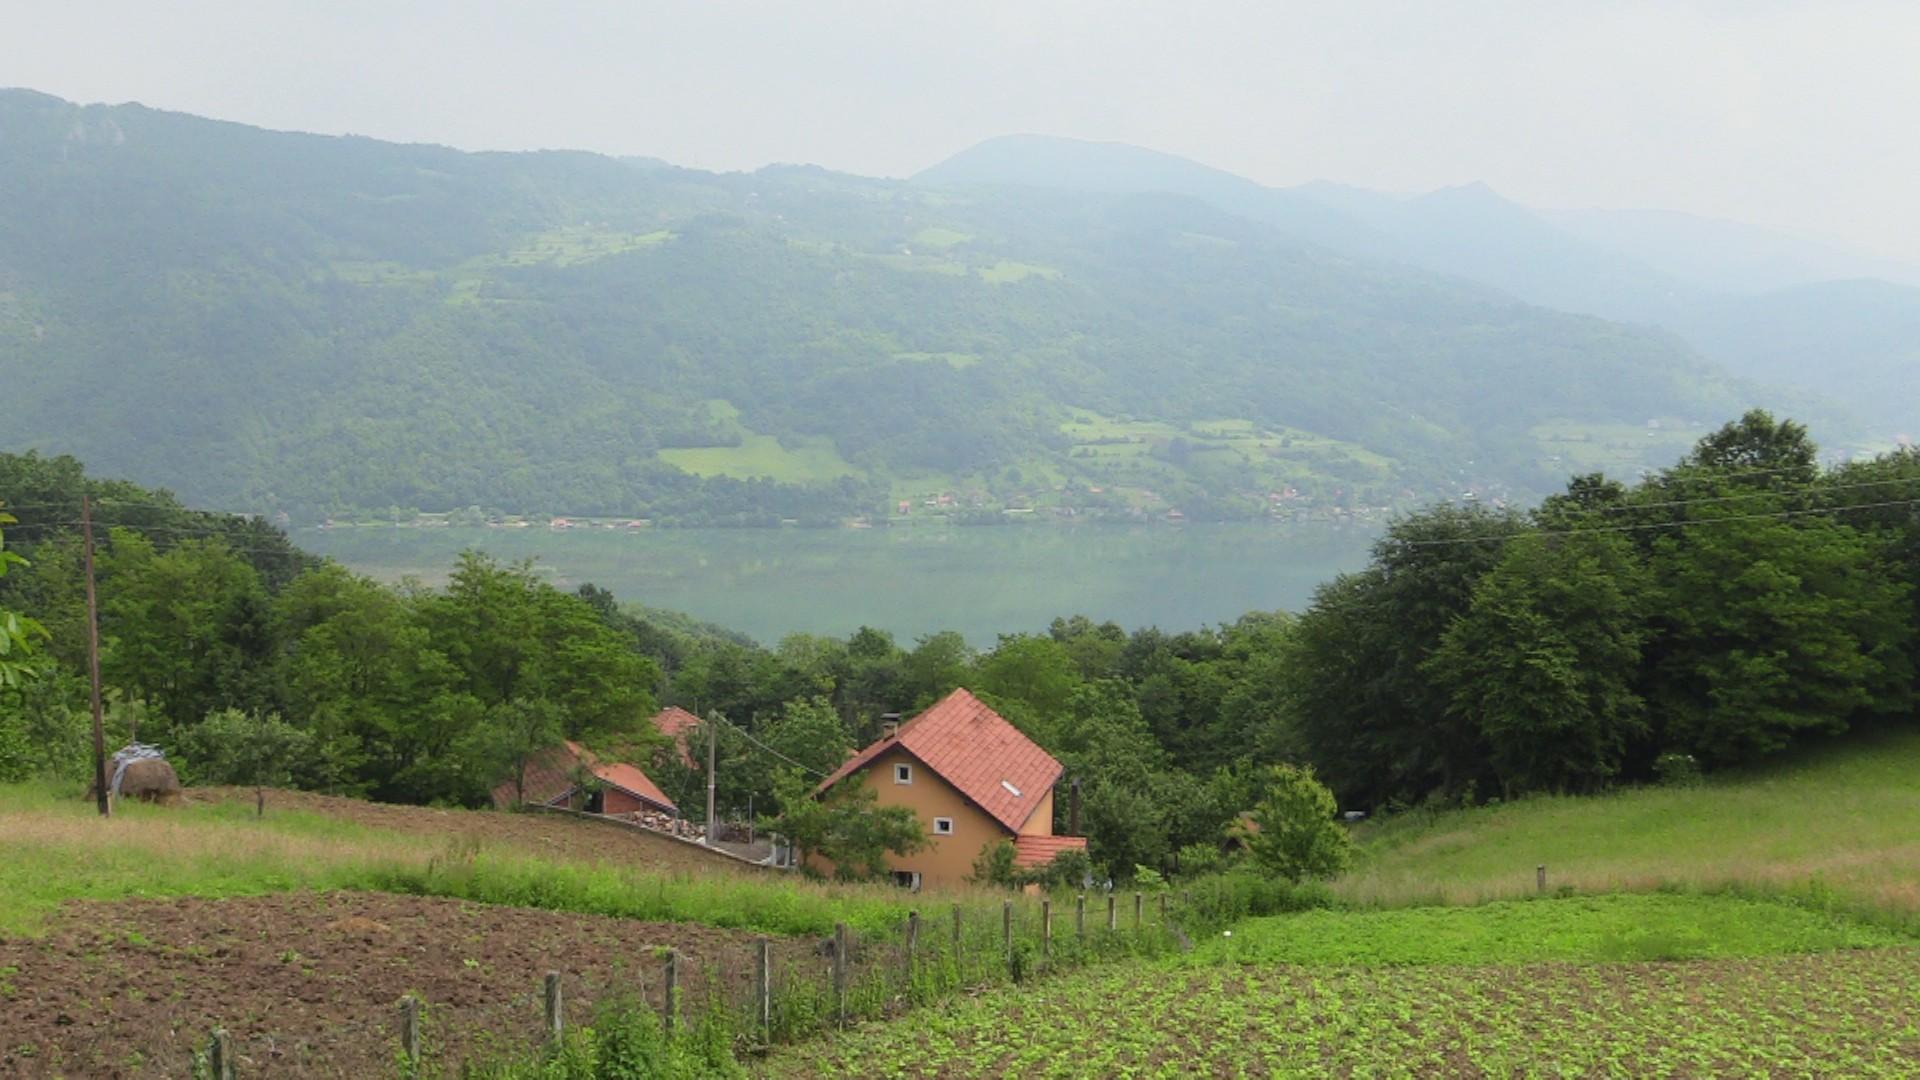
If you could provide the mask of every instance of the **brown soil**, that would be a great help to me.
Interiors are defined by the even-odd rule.
[[[0,941],[0,1076],[184,1076],[216,1024],[228,1030],[242,1076],[394,1076],[400,998],[414,992],[428,1002],[428,1043],[440,1065],[535,1047],[542,1035],[544,973],[561,970],[569,1023],[589,1021],[593,1002],[639,993],[657,1007],[662,998],[663,947],[680,951],[682,1000],[688,1008],[712,989],[740,995],[751,978],[754,935],[683,924],[661,924],[381,894],[300,893],[257,898],[68,904],[41,939]],[[775,940],[776,964],[808,961],[813,941]]]
[[[446,838],[467,837],[488,845],[499,844],[541,855],[577,861],[596,861],[676,871],[764,872],[760,868],[690,843],[633,826],[576,814],[455,810],[378,803],[301,791],[269,790],[265,796],[265,813],[289,809],[320,814],[395,832]],[[227,787],[189,788],[184,795],[188,803],[255,802],[255,789]]]

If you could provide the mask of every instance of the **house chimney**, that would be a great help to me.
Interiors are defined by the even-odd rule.
[[[893,738],[898,735],[900,724],[900,712],[884,713],[881,718],[883,723],[883,735],[887,738]]]
[[[1076,777],[1071,781],[1070,788],[1069,817],[1067,836],[1081,836],[1081,781]]]

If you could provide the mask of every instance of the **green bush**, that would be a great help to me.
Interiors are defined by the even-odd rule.
[[[1316,779],[1312,769],[1281,765],[1270,768],[1266,793],[1251,815],[1254,828],[1248,831],[1247,840],[1252,858],[1261,869],[1293,882],[1330,878],[1345,868],[1352,858],[1352,841],[1344,827],[1335,820],[1339,807],[1331,791]]]
[[[1181,846],[1176,856],[1177,871],[1182,878],[1201,877],[1222,872],[1228,867],[1228,856],[1215,844],[1197,842]]]

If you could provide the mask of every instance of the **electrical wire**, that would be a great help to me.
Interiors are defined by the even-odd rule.
[[[722,716],[715,714],[711,719],[732,730],[750,743],[781,761],[812,775],[823,779],[829,775],[795,760],[770,747]]]
[[[1404,547],[1426,547],[1457,546],[1482,543],[1500,543],[1524,537],[1554,538],[1605,533],[1623,533],[1652,530],[1685,528],[1735,522],[1773,519],[1780,520],[1805,516],[1897,507],[1911,507],[1920,505],[1920,497],[1871,503],[1665,522],[1555,530],[1523,530],[1507,534],[1427,540],[1401,540],[1390,537],[1386,541]]]

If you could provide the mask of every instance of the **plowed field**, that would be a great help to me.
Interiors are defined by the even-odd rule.
[[[391,1076],[397,1044],[397,1001],[411,991],[429,1002],[428,1037],[448,1064],[489,1048],[522,1049],[541,1038],[543,974],[561,970],[570,1021],[585,1022],[593,1002],[623,991],[660,1002],[663,947],[681,952],[683,1001],[697,1002],[716,978],[743,983],[750,977],[753,935],[682,924],[649,923],[421,898],[359,893],[296,893],[254,898],[67,904],[40,939],[0,941],[0,1076],[183,1076],[214,1025],[227,1028],[244,1076]],[[776,961],[807,962],[813,942],[791,939],[775,941]]]

